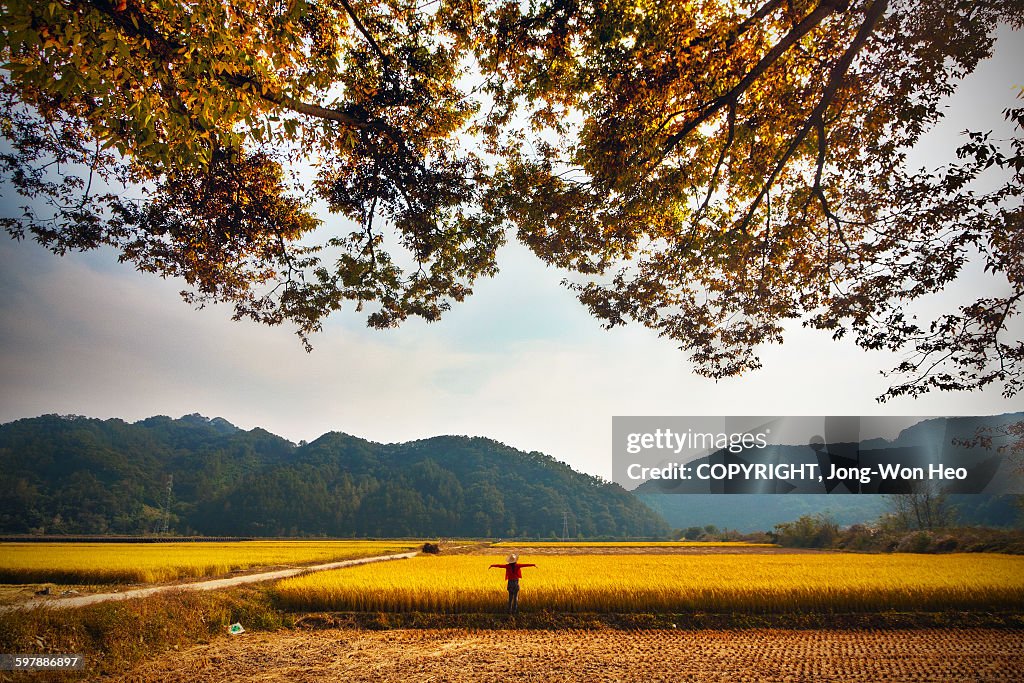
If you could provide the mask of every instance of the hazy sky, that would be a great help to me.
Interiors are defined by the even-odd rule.
[[[414,320],[386,333],[366,329],[358,313],[337,313],[312,340],[316,350],[307,355],[290,329],[232,322],[226,306],[194,311],[177,296],[182,284],[137,273],[106,251],[56,258],[30,242],[17,243],[0,234],[0,418],[1,422],[53,412],[135,420],[158,414],[175,417],[194,412],[223,417],[246,429],[259,426],[297,442],[335,429],[384,443],[446,434],[485,435],[521,449],[544,451],[582,471],[608,477],[611,469],[611,416],[621,415],[941,415],[1001,413],[1024,408],[1024,399],[1004,400],[998,392],[938,394],[880,404],[874,400],[888,385],[878,372],[895,364],[894,356],[832,341],[828,335],[793,326],[784,345],[763,349],[763,371],[718,383],[694,375],[684,353],[639,325],[606,332],[559,283],[563,275],[515,244],[499,252],[500,275],[477,283],[474,295],[431,326]],[[1003,108],[1015,105],[1013,85],[1021,85],[1024,51],[1020,34],[1005,34],[998,45],[996,58],[973,75],[950,105],[949,120],[931,136],[916,160],[930,163],[929,150],[952,151],[958,130],[998,126]],[[5,195],[3,211],[18,203]]]

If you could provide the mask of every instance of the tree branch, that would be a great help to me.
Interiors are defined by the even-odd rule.
[[[261,84],[256,83],[251,79],[243,79],[243,82],[249,82],[254,84],[258,90],[257,94],[263,99],[267,101],[308,116],[329,120],[359,129],[372,127],[369,122],[361,120],[349,113],[341,110],[326,108],[319,105],[303,102],[287,96],[283,94],[261,89]]]
[[[727,121],[728,129],[727,138],[722,147],[708,185],[708,188],[703,201],[694,215],[694,221],[698,220],[702,216],[709,206],[714,190],[717,186],[717,180],[728,151],[732,144],[735,136],[736,110],[736,103],[730,103],[728,112]]]
[[[799,130],[783,155],[776,164],[759,193],[752,203],[740,225],[740,230],[745,231],[757,208],[782,170],[805,138],[812,127],[819,126],[819,135],[824,136],[824,114],[836,95],[848,70],[857,54],[866,42],[888,6],[888,0],[875,0],[868,9],[864,19],[853,41],[830,72],[829,79],[818,103]],[[823,140],[819,139],[819,156],[818,181],[824,161],[822,148]]]
[[[164,35],[150,23],[145,15],[131,7],[119,11],[109,0],[70,0],[72,5],[85,10],[94,9],[100,12],[123,33],[128,36],[147,40],[156,56],[167,65],[177,60],[184,45]],[[283,94],[269,91],[250,76],[233,76],[227,75],[227,82],[237,87],[249,83],[255,85],[257,96],[266,101],[308,116],[333,121],[355,128],[367,128],[369,124],[347,112],[301,101]],[[178,100],[176,92],[171,98]]]
[[[386,69],[391,69],[391,63],[389,58],[381,49],[371,33],[368,31],[352,8],[348,0],[340,0],[341,4],[357,29],[363,36],[383,63]]]
[[[847,5],[846,0],[824,0],[766,54],[730,91],[716,98],[695,118],[687,123],[667,140],[661,153],[661,159],[668,155],[679,142],[726,105],[735,102],[750,86],[753,82],[777,61],[787,50],[831,14],[837,11],[843,11]]]

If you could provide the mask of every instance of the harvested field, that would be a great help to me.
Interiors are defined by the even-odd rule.
[[[377,682],[507,680],[548,682],[567,681],[866,681],[1024,681],[1024,632],[1011,630],[947,629],[879,631],[788,630],[766,629],[707,631],[656,630],[546,631],[516,630],[479,631],[460,629],[369,631],[332,628],[328,630],[248,634],[160,657],[139,667],[120,680],[144,682],[173,680],[188,683],[232,681],[373,681]]]

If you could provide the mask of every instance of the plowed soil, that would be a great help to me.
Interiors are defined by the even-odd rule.
[[[234,680],[269,682],[364,681],[382,682],[429,681],[614,681],[865,681],[987,681],[1024,681],[1024,630],[957,629],[852,631],[767,629],[695,631],[669,630],[636,631],[409,629],[373,631],[351,629],[303,630],[244,634],[150,660],[121,680],[130,681],[220,682]]]

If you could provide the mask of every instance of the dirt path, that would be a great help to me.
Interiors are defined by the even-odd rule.
[[[58,608],[69,608],[89,605],[101,602],[145,597],[159,593],[180,590],[215,590],[245,584],[286,578],[305,573],[346,567],[376,562],[411,558],[418,554],[418,551],[404,553],[353,559],[309,566],[295,567],[284,569],[202,581],[155,586],[108,593],[101,593],[52,599],[35,599],[11,605],[0,607],[0,612],[15,609],[30,609],[35,607]]]
[[[593,683],[616,681],[835,681],[858,682],[895,681],[1024,681],[1024,631],[984,629],[881,630],[867,631],[754,629],[734,631],[649,630],[645,631],[470,630],[460,629],[372,631],[332,629],[244,634],[160,657],[141,666],[120,680],[144,682],[173,680],[188,683],[240,680],[263,682],[373,681],[377,682],[506,680],[552,682],[584,680]]]

